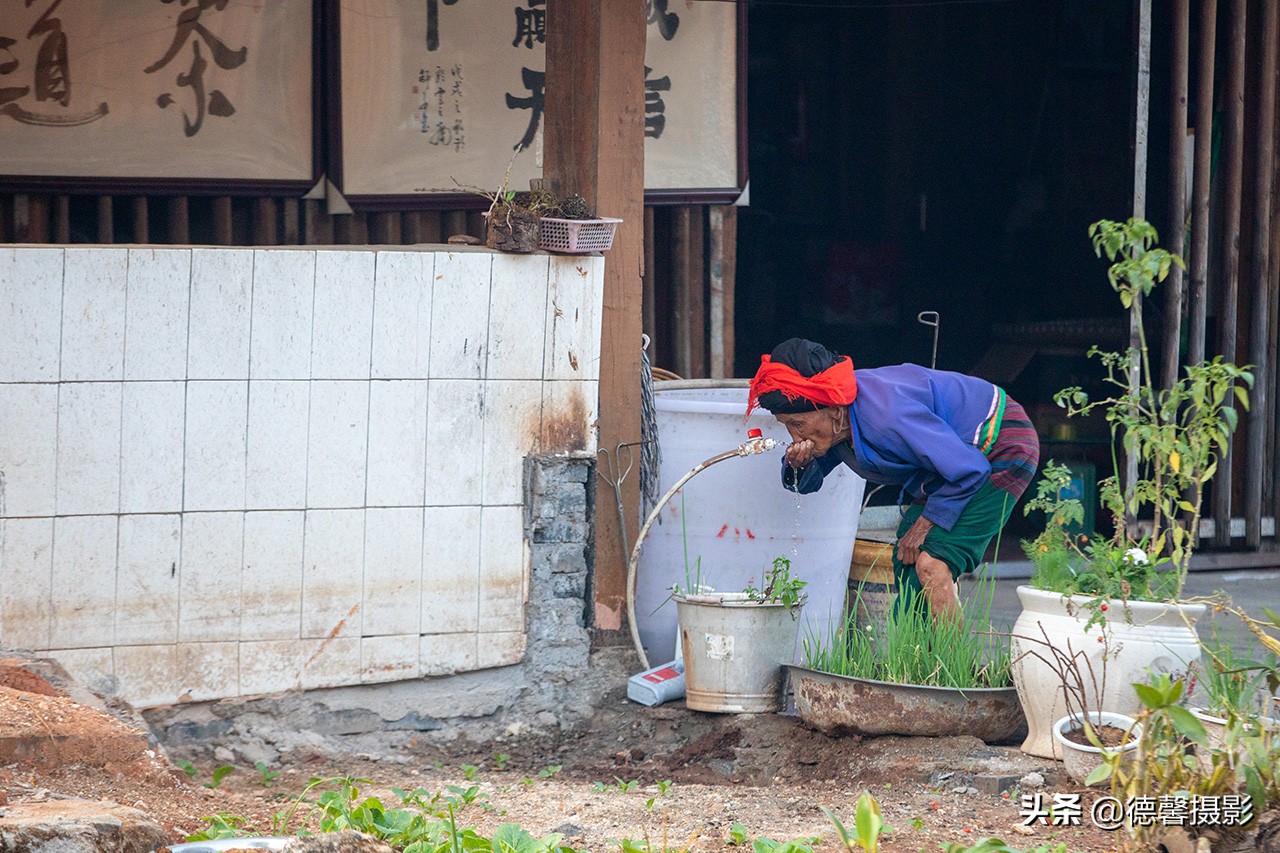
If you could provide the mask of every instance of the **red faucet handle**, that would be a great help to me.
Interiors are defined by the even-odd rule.
[[[762,434],[762,430],[759,428],[753,428],[749,429],[747,434],[749,439],[761,438]]]

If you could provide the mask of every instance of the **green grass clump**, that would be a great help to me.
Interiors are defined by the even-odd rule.
[[[1011,683],[1011,660],[1007,639],[992,632],[989,617],[993,587],[987,581],[985,588],[963,604],[963,620],[933,619],[923,607],[894,606],[881,626],[857,624],[858,607],[854,605],[844,623],[823,638],[807,635],[804,641],[805,666],[827,673],[896,683],[958,688],[1008,687]]]

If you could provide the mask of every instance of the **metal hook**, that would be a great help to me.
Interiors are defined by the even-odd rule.
[[[622,485],[635,466],[635,455],[631,448],[643,445],[644,441],[619,442],[612,454],[605,448],[598,448],[597,453],[598,458],[603,453],[608,465],[608,474],[603,473],[602,466],[597,465],[596,474],[612,487],[615,493],[616,506],[620,528],[620,539],[623,552],[624,563],[628,558],[630,551],[623,498]],[[622,452],[626,448],[627,462],[625,468],[620,468]]]
[[[935,311],[921,311],[917,317],[917,321],[922,324],[933,328],[933,340],[931,362],[931,369],[936,369],[936,361],[938,344],[939,326],[940,320],[939,313]]]

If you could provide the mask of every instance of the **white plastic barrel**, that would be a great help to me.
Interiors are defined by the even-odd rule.
[[[751,427],[780,442],[777,451],[725,460],[699,472],[667,504],[646,537],[637,568],[636,621],[649,661],[667,661],[674,657],[677,618],[676,605],[669,598],[673,584],[688,582],[724,592],[741,592],[749,582],[758,587],[777,556],[791,559],[792,573],[807,581],[808,603],[803,613],[796,649],[808,633],[824,638],[835,620],[841,620],[865,481],[843,465],[834,469],[818,492],[802,496],[781,487],[782,449],[790,440],[786,431],[767,411],[757,410],[745,420],[747,389],[745,380],[656,382],[655,399],[662,458],[660,495],[696,465],[745,441]]]

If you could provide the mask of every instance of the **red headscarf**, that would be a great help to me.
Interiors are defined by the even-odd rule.
[[[852,360],[847,356],[841,356],[834,365],[807,378],[790,365],[773,361],[769,354],[761,355],[761,363],[749,388],[747,415],[760,405],[760,395],[777,390],[789,401],[804,399],[818,407],[850,405],[856,397],[857,389]]]

